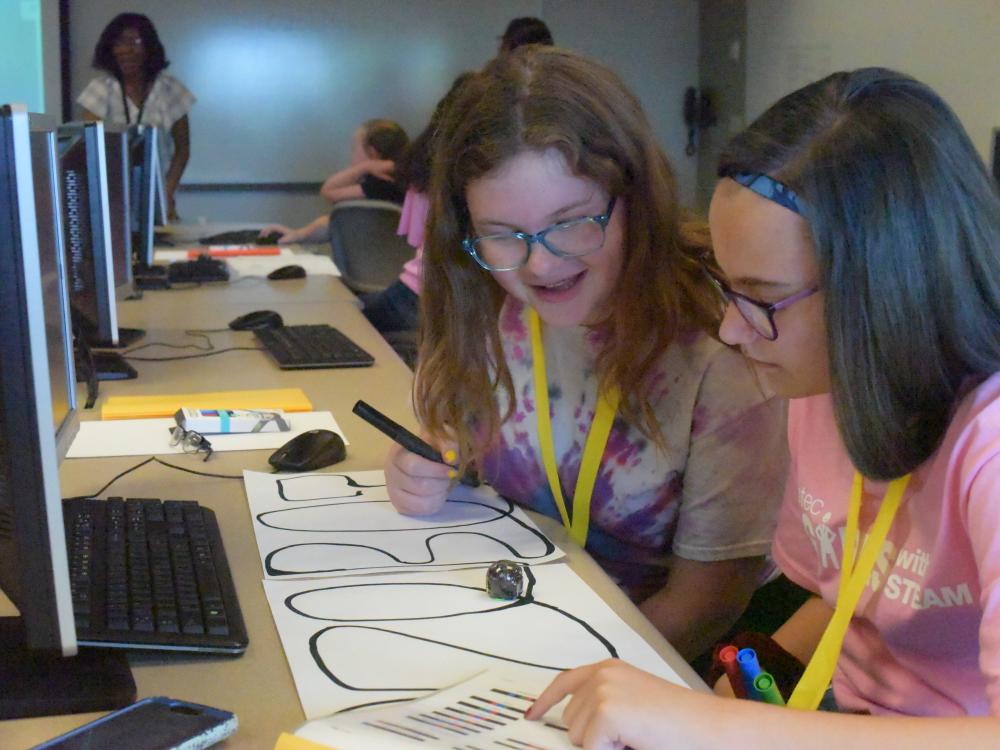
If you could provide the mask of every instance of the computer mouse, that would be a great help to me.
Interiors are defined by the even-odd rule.
[[[346,458],[346,448],[340,435],[327,429],[312,429],[298,435],[287,442],[269,457],[269,463],[279,471],[309,471],[340,462]]]
[[[283,327],[283,319],[277,312],[270,310],[258,310],[241,315],[229,322],[229,328],[236,330],[251,330],[267,328]]]
[[[302,266],[293,264],[280,267],[267,274],[267,278],[271,280],[282,280],[304,278],[306,275],[306,271]]]

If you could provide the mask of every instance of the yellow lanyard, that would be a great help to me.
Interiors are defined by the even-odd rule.
[[[550,488],[564,524],[573,540],[581,547],[585,546],[588,533],[592,492],[619,401],[619,394],[616,388],[609,393],[599,395],[594,418],[587,437],[573,498],[572,521],[569,516],[559,478],[555,456],[550,413],[544,349],[539,316],[533,308],[529,308],[529,318],[532,344],[534,384],[539,440],[544,465]]]
[[[843,557],[837,600],[834,613],[802,677],[796,686],[787,704],[789,707],[815,711],[831,681],[846,632],[861,596],[869,581],[876,557],[881,552],[889,529],[893,521],[910,478],[909,474],[891,481],[881,506],[855,564],[858,545],[860,507],[864,480],[859,472],[855,472],[845,531]]]

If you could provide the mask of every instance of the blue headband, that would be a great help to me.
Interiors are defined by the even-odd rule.
[[[803,213],[801,209],[802,203],[794,191],[786,185],[765,174],[749,172],[740,172],[727,175],[733,180],[763,197],[776,203],[800,215]]]

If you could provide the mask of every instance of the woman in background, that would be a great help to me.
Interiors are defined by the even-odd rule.
[[[144,14],[122,13],[115,17],[102,32],[95,49],[92,66],[103,73],[89,82],[76,101],[84,108],[84,119],[101,120],[124,125],[142,124],[157,127],[160,132],[160,149],[161,165],[166,165],[164,180],[169,218],[176,218],[175,193],[190,156],[190,132],[188,115],[196,99],[179,80],[163,71],[170,65],[153,23]]]

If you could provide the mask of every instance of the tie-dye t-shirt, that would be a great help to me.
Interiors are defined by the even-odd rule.
[[[652,406],[659,419],[667,448],[665,452],[620,418],[614,421],[593,491],[587,549],[603,567],[636,601],[664,586],[671,553],[690,560],[713,561],[768,554],[787,469],[784,401],[766,396],[741,355],[700,332],[676,340],[661,357],[651,381]],[[522,505],[558,519],[559,514],[546,477],[539,446],[532,371],[533,360],[526,306],[510,297],[502,310],[499,327],[516,394],[516,407],[485,460],[482,474],[500,494]],[[564,497],[570,510],[583,450],[594,413],[598,389],[594,365],[598,342],[587,328],[543,328],[554,446]],[[501,415],[507,410],[505,393],[498,394]]]

